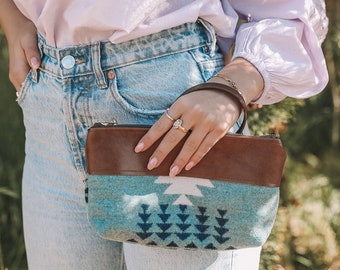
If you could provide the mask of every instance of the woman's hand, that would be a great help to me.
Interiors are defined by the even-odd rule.
[[[208,89],[190,93],[179,98],[170,108],[168,112],[168,116],[165,114],[154,124],[145,136],[141,139],[141,143],[137,145],[136,152],[147,149],[150,146],[161,136],[167,133],[151,157],[148,166],[150,170],[158,166],[172,149],[182,140],[188,130],[191,130],[181,151],[173,163],[170,169],[169,176],[176,176],[184,167],[188,170],[197,164],[211,148],[232,126],[238,118],[240,111],[239,104],[225,94],[217,91],[212,91]],[[174,121],[170,119],[181,119],[182,123],[180,128],[173,128]]]
[[[180,173],[183,169],[189,170],[196,165],[215,144],[225,135],[238,119],[241,110],[240,105],[237,101],[224,93],[215,91],[208,88],[205,90],[194,92],[181,96],[169,109],[150,129],[139,142],[135,149],[136,153],[146,150],[162,136],[165,135],[161,142],[150,158],[147,167],[151,170],[159,166],[168,154],[183,138],[188,130],[191,131],[185,142],[183,147],[178,155],[169,169],[169,176],[173,177]],[[223,69],[219,74],[235,81],[245,98],[247,103],[259,95],[263,88],[263,82],[262,77],[255,67],[244,59],[238,58]],[[226,83],[224,80],[218,77],[213,77],[210,82]],[[180,128],[173,127],[174,121],[181,118]]]
[[[9,51],[9,77],[16,90],[19,91],[30,69],[34,69],[35,70],[39,68],[41,59],[37,44],[37,30],[34,24],[29,20],[20,12],[12,1],[13,0],[2,0],[0,4],[0,20],[1,26],[7,38]]]
[[[21,87],[21,85],[24,81],[30,69],[35,70],[39,68],[40,64],[40,55],[37,44],[37,34],[35,26],[28,20],[17,32],[12,42],[8,41],[9,49],[9,77],[16,90],[19,91]]]

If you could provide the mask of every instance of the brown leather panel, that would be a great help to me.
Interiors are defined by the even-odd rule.
[[[279,187],[286,158],[286,154],[282,146],[280,139],[269,137],[261,137],[237,135],[226,135],[210,150],[200,163],[189,171],[184,170],[178,175],[183,176],[203,178],[262,186],[275,187]],[[155,149],[159,142],[158,142],[145,152],[136,154],[134,148],[140,139],[146,132],[149,129],[145,127],[133,127],[115,126],[113,127],[93,127],[89,130],[86,147],[87,173],[95,175],[168,175],[170,166],[182,147],[185,139],[172,151],[159,167],[150,171],[146,169],[149,158]]]

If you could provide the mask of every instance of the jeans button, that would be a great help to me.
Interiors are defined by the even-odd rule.
[[[75,63],[75,58],[73,56],[69,55],[68,55],[64,57],[61,61],[62,66],[66,69],[70,69],[74,67]]]

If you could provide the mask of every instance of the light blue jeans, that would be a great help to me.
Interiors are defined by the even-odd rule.
[[[88,223],[84,193],[84,181],[86,177],[84,151],[87,130],[96,122],[109,122],[113,119],[119,123],[153,124],[183,91],[192,86],[206,81],[224,66],[223,59],[216,46],[214,30],[203,22],[196,22],[183,25],[152,35],[116,45],[106,42],[102,42],[58,50],[45,44],[43,38],[39,36],[39,46],[42,57],[42,65],[38,71],[29,73],[20,92],[17,102],[22,107],[26,132],[26,155],[23,178],[23,210],[25,238],[29,269],[57,270],[129,269],[135,270],[142,269],[224,269],[258,269],[260,248],[235,251],[188,251],[143,247],[138,245],[118,243],[101,239]]]

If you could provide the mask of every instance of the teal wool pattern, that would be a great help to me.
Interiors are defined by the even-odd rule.
[[[279,197],[279,189],[271,187],[262,187],[203,179],[184,177],[177,177],[173,178],[162,176],[109,176],[89,175],[86,184],[87,201],[89,220],[92,225],[103,238],[110,239],[115,241],[137,243],[145,245],[172,248],[224,250],[259,246],[264,244],[270,233],[276,216]]]

